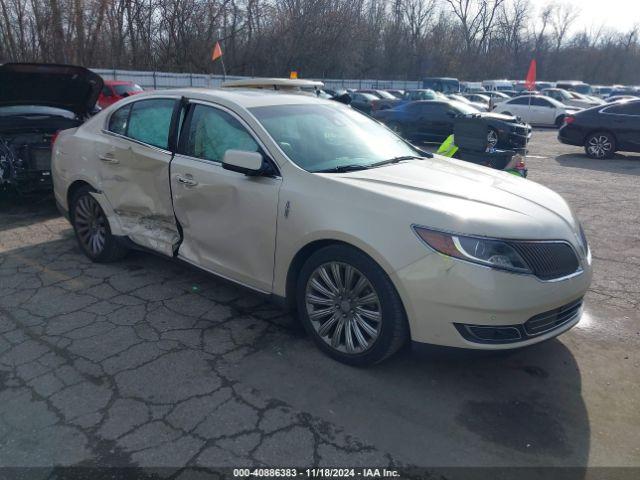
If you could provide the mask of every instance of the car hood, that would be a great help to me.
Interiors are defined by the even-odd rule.
[[[483,118],[503,121],[511,123],[519,123],[516,117],[515,116],[497,113],[489,112],[481,112],[480,115]]]
[[[399,201],[405,205],[405,213],[411,216],[414,223],[422,223],[435,228],[463,233],[505,238],[532,239],[563,239],[575,242],[579,227],[570,207],[560,195],[541,185],[508,173],[438,156],[431,158],[412,161],[340,175],[338,180],[369,191],[385,198],[385,202]]]
[[[96,101],[103,86],[102,77],[83,67],[68,65],[25,63],[10,63],[0,66],[0,106],[21,105],[43,105],[61,108],[71,111],[81,116],[88,114],[95,105]]]

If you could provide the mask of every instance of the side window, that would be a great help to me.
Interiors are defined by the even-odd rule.
[[[530,100],[526,97],[518,97],[520,98],[516,98],[506,103],[513,105],[527,105],[529,101]]]
[[[184,133],[185,137],[182,144],[182,154],[216,162],[221,162],[226,151],[231,149],[255,152],[259,150],[259,146],[238,120],[226,112],[212,107],[196,104],[193,109],[187,128]]]
[[[547,108],[552,107],[552,104],[547,100],[542,98],[534,97],[532,100],[532,105],[541,107],[545,107]]]
[[[129,113],[131,109],[131,103],[119,109],[112,113],[110,119],[109,118],[108,130],[114,133],[122,135],[126,135],[127,129],[127,125],[129,117]]]
[[[603,112],[611,114],[628,115],[640,116],[640,102],[628,103],[626,102],[621,104],[606,108]]]
[[[169,132],[173,111],[176,101],[172,99],[150,99],[148,100],[143,100],[133,103],[127,132],[127,136],[138,141],[164,149],[168,149],[168,140]]]
[[[110,87],[106,85],[104,85],[102,90],[102,94],[103,96],[108,97],[112,96],[112,92]]]

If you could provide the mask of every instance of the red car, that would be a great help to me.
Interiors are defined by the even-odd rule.
[[[123,98],[139,93],[143,92],[143,89],[138,85],[129,81],[122,81],[104,80],[104,86],[102,89],[97,102],[99,107],[104,108]]]

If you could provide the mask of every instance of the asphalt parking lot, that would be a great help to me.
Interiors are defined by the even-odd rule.
[[[576,466],[575,478],[584,478],[583,466],[640,466],[640,155],[619,155],[613,160],[589,160],[579,148],[557,144],[555,130],[534,131],[529,161],[530,179],[555,189],[568,200],[584,223],[594,256],[594,280],[586,298],[586,313],[577,327],[557,339],[506,355],[482,355],[435,351],[418,354],[407,349],[380,366],[367,369],[348,368],[322,355],[286,314],[252,293],[174,262],[138,251],[111,265],[92,264],[80,253],[68,224],[58,214],[49,198],[2,204],[0,216],[0,466],[40,466],[44,477],[54,465],[169,467],[162,472],[181,478],[183,467],[351,465],[482,466]]]

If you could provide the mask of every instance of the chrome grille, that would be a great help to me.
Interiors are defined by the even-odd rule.
[[[579,261],[573,248],[566,243],[558,242],[515,242],[511,244],[522,257],[534,274],[539,278],[545,280],[550,280],[560,278],[575,273],[580,267]]]
[[[528,336],[536,336],[559,327],[569,322],[574,319],[580,314],[580,310],[584,299],[580,299],[559,308],[536,315],[525,322],[524,327]]]

